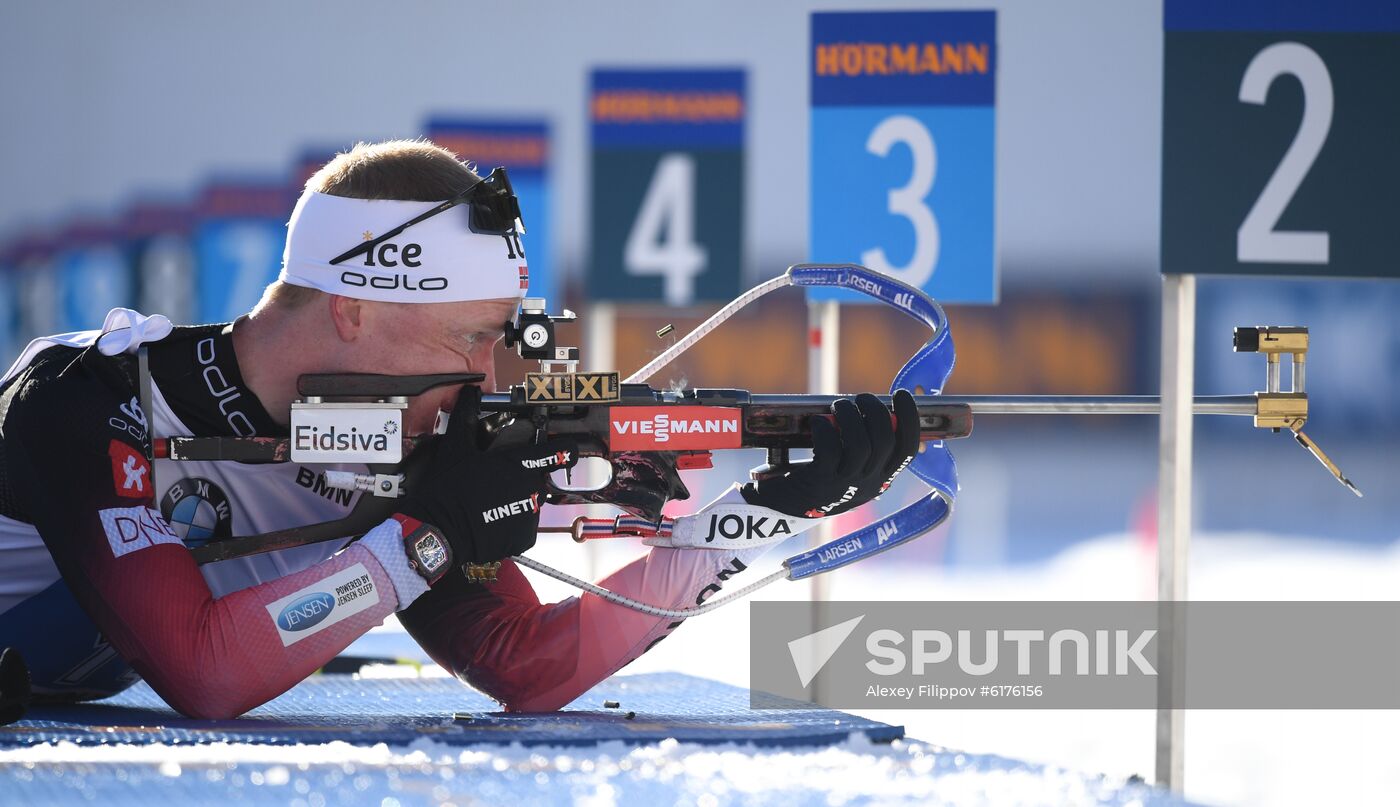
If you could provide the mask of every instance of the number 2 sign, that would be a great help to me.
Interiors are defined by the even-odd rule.
[[[1400,154],[1395,147],[1400,127],[1400,6],[1359,0],[1301,0],[1297,2],[1169,0],[1165,5],[1162,270],[1171,273],[1400,277],[1400,202],[1393,189],[1400,178]]]
[[[946,302],[994,302],[997,298],[994,187],[996,12],[942,12],[817,13],[812,15],[811,83],[812,91],[810,260],[821,262],[856,262],[920,288]],[[860,300],[859,296],[837,290],[810,289],[812,299]]]

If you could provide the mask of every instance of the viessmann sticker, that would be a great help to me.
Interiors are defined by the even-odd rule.
[[[741,411],[735,408],[703,406],[638,407],[611,407],[610,414],[609,446],[613,450],[697,450],[739,448],[742,442]]]

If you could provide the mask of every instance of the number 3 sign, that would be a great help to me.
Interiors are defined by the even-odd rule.
[[[884,12],[876,13],[817,13],[812,16],[811,259],[820,262],[856,262],[921,288],[945,302],[995,302],[997,295],[994,237],[995,12]],[[810,289],[812,299],[859,300],[857,296],[839,290]]]

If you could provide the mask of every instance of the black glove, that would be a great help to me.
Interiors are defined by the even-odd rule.
[[[552,471],[572,467],[578,459],[575,441],[558,439],[541,444],[484,450],[478,422],[480,391],[475,387],[465,387],[454,409],[446,433],[414,449],[411,466],[405,469],[405,494],[399,501],[399,513],[423,525],[405,524],[405,547],[411,563],[432,584],[450,568],[470,563],[485,563],[520,554],[534,546],[547,478]]]
[[[873,500],[888,488],[896,475],[912,461],[919,449],[919,415],[912,394],[901,388],[892,396],[897,427],[891,424],[890,412],[874,395],[860,394],[853,403],[847,399],[838,399],[832,406],[836,426],[824,418],[812,417],[811,424],[814,452],[812,461],[796,463],[784,475],[746,484],[740,491],[747,502],[793,516],[814,518],[840,514]]]

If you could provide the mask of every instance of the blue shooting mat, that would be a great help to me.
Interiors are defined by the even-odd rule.
[[[353,680],[345,676],[317,676],[240,721],[185,721],[161,706],[143,685],[102,705],[46,710],[16,726],[0,728],[7,748],[0,748],[0,804],[147,807],[154,805],[341,805],[496,804],[565,807],[578,804],[742,804],[756,807],[919,806],[967,801],[1002,804],[1095,804],[1146,807],[1176,807],[1181,801],[1141,784],[987,755],[948,751],[916,741],[878,742],[900,736],[900,729],[821,709],[750,711],[747,691],[681,674],[614,677],[559,714],[507,716],[489,712],[487,700],[449,679]],[[59,738],[83,743],[15,747]],[[620,700],[623,711],[600,709],[603,699]],[[471,721],[453,721],[449,710],[471,711]],[[678,737],[680,743],[652,743],[657,737]],[[97,722],[77,722],[83,713]]]
[[[879,743],[903,738],[903,728],[798,703],[794,709],[751,709],[749,690],[687,675],[667,673],[611,677],[557,713],[506,714],[484,695],[451,678],[361,679],[348,675],[317,675],[239,719],[210,721],[186,718],[173,711],[144,683],[103,701],[76,705],[33,707],[22,721],[0,728],[0,749],[65,742],[86,746],[225,743],[267,745],[318,744],[339,741],[359,746],[407,744],[422,739],[453,746],[504,745],[593,746],[614,740],[634,745],[672,739],[694,744],[749,743],[761,746],[808,747],[844,742],[859,734]],[[619,709],[605,709],[605,700],[618,701]]]

